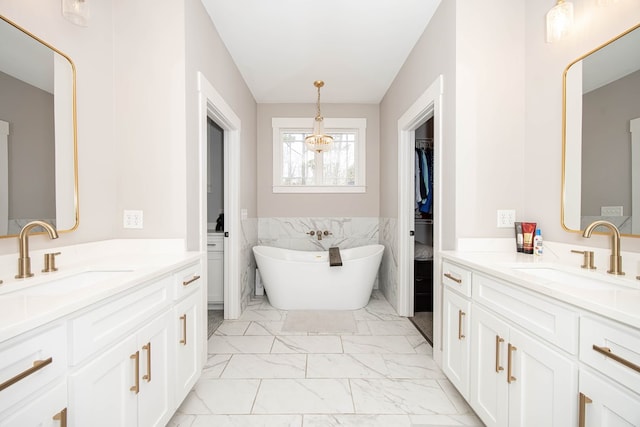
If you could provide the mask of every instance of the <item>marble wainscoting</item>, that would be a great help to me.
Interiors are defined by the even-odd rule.
[[[253,246],[258,244],[258,218],[249,218],[241,221],[241,230],[242,234],[241,249],[241,311],[244,312],[248,305],[250,300],[254,294],[256,265],[255,259],[252,250]]]
[[[377,244],[379,240],[379,219],[371,217],[339,217],[307,218],[293,217],[289,218],[279,217],[271,217],[269,218],[259,218],[258,223],[258,243],[263,245],[297,250],[314,251],[326,251],[329,247],[336,246],[344,249],[371,244]],[[323,237],[321,241],[317,237],[306,234],[311,231],[328,231],[332,234]]]
[[[379,288],[391,306],[397,311],[398,299],[397,295],[398,281],[398,272],[397,249],[398,241],[397,222],[397,218],[379,218],[380,238],[379,242],[385,246],[385,250],[381,264],[379,275]]]

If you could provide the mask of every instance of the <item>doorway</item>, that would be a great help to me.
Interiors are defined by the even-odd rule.
[[[442,200],[441,160],[442,128],[443,119],[442,113],[443,77],[441,74],[401,117],[398,121],[399,142],[398,149],[398,189],[399,193],[398,216],[398,266],[397,309],[400,316],[413,317],[415,313],[415,234],[416,228],[415,217],[416,195],[415,186],[416,130],[429,119],[433,118],[433,184],[432,231],[432,274],[435,279],[432,293],[433,309],[433,354],[437,364],[441,359],[441,322],[439,318],[441,314],[441,290],[437,279],[440,275],[439,254],[442,248],[440,239],[442,228],[441,218]]]
[[[208,336],[210,337],[224,319],[224,187],[224,130],[211,118],[207,116],[207,276]]]

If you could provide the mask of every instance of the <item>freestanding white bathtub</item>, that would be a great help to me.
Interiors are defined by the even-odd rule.
[[[276,308],[286,310],[355,310],[367,305],[373,288],[384,250],[384,245],[375,244],[340,250],[343,265],[338,267],[329,267],[329,251],[300,251],[264,246],[254,246],[253,250],[259,270],[270,304]]]

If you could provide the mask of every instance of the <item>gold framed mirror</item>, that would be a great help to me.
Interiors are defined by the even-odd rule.
[[[79,222],[76,100],[76,72],[74,63],[67,55],[8,19],[0,15],[0,86],[0,238],[15,237],[26,223],[36,219],[48,222],[62,233],[76,230]]]
[[[615,224],[625,236],[640,237],[640,23],[568,64],[563,74],[563,109],[562,128],[563,132],[561,221],[564,230],[578,232],[595,220],[604,219]]]

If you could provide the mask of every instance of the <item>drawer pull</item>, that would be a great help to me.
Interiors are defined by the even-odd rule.
[[[147,381],[148,382],[152,381],[151,380],[151,344],[149,341],[147,344],[142,347],[142,349],[146,351],[146,356],[147,370],[145,375],[143,375],[142,379]]]
[[[182,331],[183,337],[180,341],[180,344],[187,345],[187,316],[188,315],[184,314],[183,315],[179,317],[182,322]]]
[[[60,421],[60,427],[67,427],[67,408],[64,408],[58,413],[53,416],[53,420],[58,421]]]
[[[183,281],[183,286],[187,286],[201,278],[200,277],[199,275],[194,275],[192,278],[186,281]]]
[[[136,353],[131,355],[129,359],[135,360],[135,378],[134,385],[130,387],[130,391],[132,391],[136,394],[140,393],[139,392],[139,351],[136,351]]]
[[[501,373],[499,372],[504,370],[504,369],[500,364],[500,346],[504,341],[505,340],[498,335],[496,335],[496,355],[495,360],[496,358],[496,363],[495,367],[496,373]]]
[[[458,335],[458,339],[461,340],[465,338],[465,335],[461,332],[463,332],[462,329],[463,317],[467,314],[461,310],[459,310],[459,322]]]
[[[612,352],[610,348],[606,347],[601,347],[594,344],[592,349],[624,365],[625,366],[638,372],[640,372],[640,366],[619,356]]]
[[[445,277],[450,279],[460,284],[462,283],[462,279],[460,279],[456,277],[449,273],[445,273],[444,275]]]
[[[20,381],[30,375],[38,371],[48,365],[52,363],[52,356],[47,359],[43,360],[37,360],[33,362],[33,366],[1,384],[0,385],[0,391],[1,391]]]
[[[591,399],[581,392],[579,394],[579,427],[585,427],[586,425],[586,405],[592,403],[592,399]]]
[[[517,378],[512,375],[512,352],[517,350],[517,348],[510,343],[508,345],[508,360],[507,377],[507,381],[510,385],[513,381],[517,380],[515,379]]]

